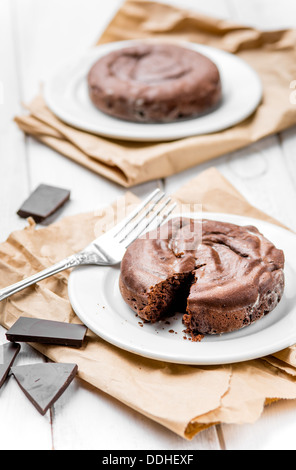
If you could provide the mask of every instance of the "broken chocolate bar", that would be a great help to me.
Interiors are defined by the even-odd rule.
[[[40,223],[56,212],[60,208],[70,199],[70,191],[65,189],[60,188],[43,184],[41,184],[29,197],[23,204],[17,213],[20,217],[25,218],[32,217],[36,223]]]
[[[71,383],[77,373],[78,368],[76,364],[58,363],[38,363],[36,364],[32,364],[12,367],[11,371],[19,385],[25,394],[41,414],[44,415],[47,411],[57,400]]]
[[[8,375],[10,369],[16,357],[20,350],[20,345],[15,343],[7,343],[0,345],[0,388],[1,388],[5,381]]]
[[[69,346],[80,347],[82,344],[87,331],[87,329],[84,325],[78,324],[73,324],[55,321],[26,317],[20,317],[8,331],[7,330],[6,336],[9,341],[28,342],[35,342],[39,343]]]

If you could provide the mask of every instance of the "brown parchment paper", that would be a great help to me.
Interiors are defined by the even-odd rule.
[[[164,4],[142,0],[127,0],[121,7],[99,40],[98,44],[121,40],[149,38],[168,40],[187,40],[216,47],[232,53],[243,59],[256,70],[261,79],[263,87],[263,100],[254,114],[241,123],[221,132],[187,138],[171,142],[149,143],[142,143],[118,141],[96,136],[73,128],[63,123],[46,107],[41,93],[27,106],[27,113],[14,118],[20,129],[69,158],[95,172],[125,187],[129,187],[145,181],[169,176],[208,160],[251,144],[266,136],[280,131],[296,123],[296,106],[290,98],[292,91],[290,85],[296,78],[296,30],[263,31],[224,20],[212,18]]]
[[[32,345],[51,360],[58,362],[70,362],[78,364],[80,378],[183,437],[189,439],[202,430],[217,423],[233,423],[238,424],[255,422],[260,416],[265,404],[280,399],[296,399],[296,350],[293,346],[272,356],[235,364],[215,366],[182,366],[144,358],[114,347],[89,331],[84,345],[79,349],[56,346]],[[37,229],[32,222],[23,230],[12,233],[6,242],[0,245],[0,288],[7,286],[50,265],[83,248],[108,225],[120,204],[116,202],[99,213],[90,213],[71,216],[45,228]],[[68,270],[46,280],[0,303],[0,323],[8,329],[21,315],[62,321],[79,322],[70,305],[67,292]],[[195,177],[172,196],[177,202],[185,204],[202,204],[204,211],[224,212],[245,215],[275,223],[276,221],[248,203],[236,189],[213,167]],[[126,204],[133,205],[138,199],[131,193],[126,193],[125,198]]]

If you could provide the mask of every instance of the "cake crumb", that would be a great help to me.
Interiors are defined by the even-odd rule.
[[[192,341],[195,342],[200,342],[204,337],[204,335],[202,334],[195,334],[191,331],[189,330],[191,329],[186,329],[182,331],[186,334],[188,334],[191,336],[187,338]]]
[[[192,341],[196,342],[200,342],[204,337],[204,335],[200,334],[196,335],[192,334]]]

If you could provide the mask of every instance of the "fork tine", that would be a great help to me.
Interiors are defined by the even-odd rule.
[[[129,241],[127,246],[128,246],[134,241],[142,235],[143,233],[152,223],[160,214],[170,202],[172,198],[168,198],[158,209],[148,220],[143,228],[142,227],[135,236],[130,240]]]
[[[173,203],[161,217],[159,217],[159,222],[158,220],[157,227],[158,227],[164,222],[177,206],[177,202]]]
[[[164,193],[160,193],[156,200],[150,205],[148,207],[142,215],[137,219],[136,223],[132,225],[128,231],[120,241],[119,243],[120,243],[126,239],[132,231],[133,233],[134,231],[141,223],[152,211],[158,203],[162,200],[165,195]]]
[[[137,208],[133,211],[122,221],[118,224],[120,227],[118,231],[114,234],[114,238],[115,237],[133,220],[146,206],[159,192],[160,194],[160,189],[158,188],[152,192],[141,204],[137,206]]]

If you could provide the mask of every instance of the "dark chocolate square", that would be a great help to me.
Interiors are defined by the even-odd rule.
[[[25,218],[32,217],[36,223],[40,223],[53,214],[67,202],[70,198],[70,191],[65,189],[47,185],[41,184],[29,197],[23,204],[17,213],[20,217]]]
[[[51,344],[69,346],[80,347],[82,344],[87,331],[87,328],[83,325],[35,318],[25,317],[20,317],[6,333],[7,340],[21,342],[33,342],[45,344]]]

